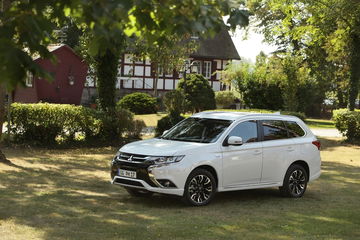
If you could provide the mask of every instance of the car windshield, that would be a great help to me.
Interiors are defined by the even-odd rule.
[[[159,138],[170,140],[195,142],[206,143],[212,143],[216,141],[224,131],[232,122],[228,120],[208,119],[204,118],[195,118],[191,117],[176,125],[175,127],[168,132]]]

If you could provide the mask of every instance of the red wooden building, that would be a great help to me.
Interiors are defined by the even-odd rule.
[[[86,78],[88,67],[84,60],[77,55],[71,48],[66,45],[55,45],[49,47],[49,51],[53,53],[56,57],[56,61],[54,64],[51,60],[38,58],[33,60],[40,65],[44,69],[53,74],[54,78],[52,82],[43,79],[35,78],[29,75],[26,81],[26,87],[19,87],[14,91],[14,102],[30,103],[43,102],[56,103],[75,104],[77,105],[81,103],[81,98]]]

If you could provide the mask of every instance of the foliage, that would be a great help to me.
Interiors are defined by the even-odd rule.
[[[155,130],[155,136],[161,136],[165,130],[169,130],[170,129],[179,122],[183,120],[185,118],[176,112],[171,112],[166,116],[164,117],[159,120],[157,126]]]
[[[216,103],[218,107],[228,107],[232,104],[233,104],[236,98],[234,94],[234,92],[230,91],[217,91],[219,92],[215,92],[215,97]]]
[[[109,140],[121,137],[123,133],[133,136],[138,136],[140,123],[133,121],[133,114],[127,110],[118,108],[113,115],[106,114],[102,111],[98,111],[80,106],[76,106],[64,104],[50,104],[46,103],[32,104],[26,104],[14,103],[11,107],[12,114],[11,117],[11,132],[16,142],[28,142],[41,144],[45,145],[54,144],[59,140],[67,142],[77,140],[80,135],[87,141],[100,140]]]
[[[300,67],[306,63],[311,70],[310,74],[316,78],[316,82],[320,86],[319,91],[322,91],[321,95],[325,96],[324,92],[336,90],[341,106],[348,101],[350,110],[354,110],[355,100],[359,92],[360,72],[359,68],[360,62],[360,2],[356,0],[321,0],[317,1],[303,0],[298,1],[278,0],[269,1],[255,0],[251,0],[246,3],[251,12],[255,14],[258,29],[265,35],[265,40],[270,43],[277,45],[279,52],[286,52],[302,59]],[[349,99],[344,100],[345,96]]]
[[[185,82],[184,78],[179,81],[178,88],[185,96],[187,103],[187,108],[193,112],[197,112],[216,108],[215,99],[215,95],[213,90],[210,85],[208,80],[199,74],[188,74]]]
[[[247,63],[233,64],[229,65],[224,71],[225,81],[226,84],[232,84],[240,94],[242,99],[247,106],[251,108],[269,109],[276,110],[283,109],[289,111],[312,113],[314,108],[322,103],[324,97],[318,83],[310,73],[310,69],[305,65],[298,64],[300,60],[296,57],[280,54],[268,57],[261,53],[257,57],[256,64]]]
[[[303,121],[305,121],[306,117],[306,115],[302,112],[298,112],[284,111],[279,112],[283,115],[288,115],[297,117]]]
[[[136,114],[143,114],[156,113],[157,109],[156,108],[156,99],[145,93],[135,92],[136,93],[129,94],[120,99],[117,105],[122,108],[128,109],[132,112]]]
[[[339,109],[334,111],[333,112],[333,120],[334,118],[336,128],[345,136],[346,136],[348,142],[356,143],[360,143],[360,111],[351,111],[347,109]]]
[[[167,112],[172,113],[172,112],[180,114],[181,113],[185,113],[186,105],[185,97],[183,93],[181,91],[177,90],[173,90],[166,93],[163,99],[163,102],[166,108]]]
[[[50,2],[38,1],[25,2],[21,1],[8,1],[4,0],[2,6],[3,12],[0,19],[0,63],[2,75],[1,81],[6,83],[8,87],[15,87],[18,82],[23,82],[27,71],[33,72],[35,76],[52,78],[32,61],[32,56],[37,53],[42,57],[51,57],[46,47],[52,42],[52,33],[60,26],[64,26],[70,17],[77,23],[93,33],[93,37],[88,49],[92,56],[96,56],[109,50],[113,51],[118,49],[114,42],[126,35],[131,36],[135,34],[144,36],[150,43],[161,42],[163,37],[176,33],[180,35],[191,33],[203,33],[208,32],[213,33],[217,31],[223,23],[222,16],[231,14],[228,21],[233,29],[238,25],[243,26],[247,25],[248,11],[239,8],[239,3],[234,4],[229,1],[215,1],[207,2],[186,0],[182,1],[136,1],[132,0],[124,1],[97,0],[93,1],[86,0],[82,1],[78,0],[69,1],[55,0]]]

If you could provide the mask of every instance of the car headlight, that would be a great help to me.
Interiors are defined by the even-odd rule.
[[[157,165],[167,164],[179,162],[184,158],[184,155],[179,155],[181,156],[159,156],[147,157],[147,161],[151,161],[155,163]]]

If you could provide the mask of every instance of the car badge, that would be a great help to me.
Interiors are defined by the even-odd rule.
[[[131,161],[133,160],[133,155],[132,155],[126,160]]]

